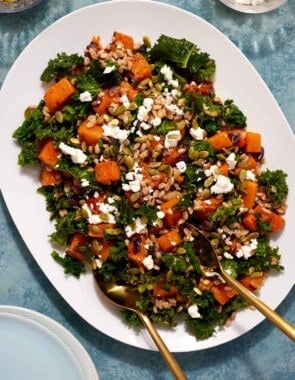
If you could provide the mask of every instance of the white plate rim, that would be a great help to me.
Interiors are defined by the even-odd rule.
[[[40,328],[48,334],[53,334],[57,340],[60,346],[65,346],[71,355],[72,358],[80,369],[83,377],[81,380],[99,380],[96,368],[90,356],[86,350],[73,334],[59,323],[51,318],[41,313],[24,307],[8,305],[0,305],[0,318],[3,316],[12,318],[16,318],[20,321],[30,322],[34,327]]]
[[[114,11],[121,12],[128,18],[128,10],[140,7],[145,13],[149,10],[160,12],[164,10],[166,16],[184,19],[205,30],[210,36],[208,42],[201,38],[202,43],[196,41],[203,50],[210,52],[217,62],[216,88],[219,95],[224,99],[226,92],[224,88],[225,84],[221,72],[227,72],[218,66],[218,60],[213,51],[220,57],[219,51],[210,39],[213,37],[224,44],[224,48],[230,53],[229,59],[233,57],[237,58],[245,73],[255,79],[259,88],[274,108],[274,114],[276,121],[282,123],[283,140],[291,141],[286,150],[286,155],[290,154],[295,143],[294,135],[275,99],[253,66],[234,44],[216,28],[198,16],[174,6],[147,0],[136,1],[128,0],[98,3],[77,10],[63,17],[55,22],[38,35],[22,52],[10,70],[4,82],[0,95],[0,101],[6,105],[5,96],[11,96],[11,89],[9,84],[22,62],[34,47],[55,30],[60,28],[64,24],[70,29],[69,21],[85,14],[89,16],[93,13],[100,11],[105,12],[110,9]],[[16,210],[20,205],[16,198],[19,192],[11,193],[11,187],[7,186],[7,181],[2,179],[1,187],[4,199],[20,233],[35,259],[52,284],[75,311],[91,325],[112,338],[139,348],[155,350],[154,346],[144,331],[139,333],[126,326],[118,316],[118,310],[105,299],[96,288],[91,273],[87,273],[84,278],[80,280],[81,288],[88,289],[95,308],[103,304],[103,313],[116,322],[116,326],[102,326],[102,322],[97,320],[97,314],[93,311],[82,309],[77,298],[80,289],[75,279],[65,276],[55,263],[48,262],[51,258],[45,259],[40,257],[39,248],[31,235],[30,225],[25,226],[19,215],[16,219]],[[230,341],[246,333],[262,321],[264,317],[253,311],[248,310],[240,313],[230,329],[223,329],[206,341],[196,341],[195,338],[186,336],[179,341],[177,334],[184,333],[179,326],[178,333],[161,328],[160,332],[165,339],[170,350],[174,352],[186,352],[211,348]],[[276,308],[288,294],[294,283],[289,266],[284,274],[285,283],[281,286],[282,296],[272,297],[269,293],[270,283],[277,283],[279,276],[272,276],[260,293],[271,307]],[[290,225],[295,218],[293,210],[288,216],[287,230],[283,236],[283,247],[288,246],[284,238],[285,234],[291,234]],[[195,32],[190,25],[186,25],[184,36],[189,39],[187,32],[195,38]],[[0,149],[0,166],[7,162],[5,158],[5,149]],[[44,204],[40,199],[36,199],[36,210],[41,212],[44,208]],[[249,108],[250,120],[257,109],[257,105]],[[73,43],[70,43],[68,52],[77,52]],[[26,200],[34,195],[25,192],[21,193]],[[28,181],[25,170],[21,179]],[[41,225],[48,230],[48,220]],[[241,96],[242,103],[237,99],[238,106],[243,105],[243,96]],[[109,39],[114,28],[106,33]],[[32,178],[31,181],[36,188],[36,178]],[[247,87],[247,78],[241,82]],[[13,146],[13,155],[18,150]],[[292,172],[291,182],[294,183],[294,176]],[[175,31],[171,34],[179,35],[179,31]],[[154,12],[153,16],[156,20],[158,15]],[[81,303],[88,306],[88,300]],[[242,325],[241,321],[246,322],[247,327]],[[291,189],[290,200],[292,196],[294,189]],[[84,45],[78,48],[80,52]],[[140,33],[141,37],[147,33]],[[100,30],[98,25],[97,35]],[[52,58],[52,53],[47,58]],[[9,118],[4,118],[5,123]],[[50,252],[46,251],[49,258]],[[42,91],[40,86],[38,93]],[[238,98],[242,94],[236,94]],[[21,120],[19,114],[17,120]],[[28,214],[31,210],[26,210]],[[57,48],[56,52],[61,50]],[[98,300],[94,301],[94,297]]]

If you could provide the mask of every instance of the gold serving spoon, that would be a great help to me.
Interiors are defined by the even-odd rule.
[[[198,258],[204,272],[214,272],[220,275],[226,282],[229,285],[234,289],[245,299],[266,317],[271,322],[291,339],[295,342],[295,326],[290,323],[274,311],[248,289],[230,275],[223,269],[216,252],[208,239],[198,228],[191,224],[187,224],[187,227],[193,232],[194,238],[193,242],[194,250]]]
[[[114,282],[106,282],[100,274],[97,268],[95,260],[94,259],[92,265],[94,276],[98,285],[101,290],[106,296],[109,299],[118,306],[124,309],[133,311],[137,314],[143,323],[160,352],[168,367],[174,376],[178,380],[186,380],[187,378],[174,357],[162,339],[146,314],[136,307],[136,301],[140,299],[140,294],[132,290],[130,286],[125,285],[121,285]]]

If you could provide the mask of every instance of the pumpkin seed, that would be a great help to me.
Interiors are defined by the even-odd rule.
[[[25,119],[27,119],[36,108],[35,106],[30,106],[26,108],[24,114]]]
[[[82,141],[81,146],[82,151],[84,152],[88,152],[88,147],[86,142],[84,141]]]
[[[195,149],[193,148],[195,147],[190,147],[188,151],[189,158],[192,160],[197,160],[198,158],[198,156],[199,152]]]
[[[215,238],[211,240],[211,245],[215,248],[217,248],[219,246],[220,240]]]
[[[239,173],[239,177],[240,181],[242,181],[246,180],[247,176],[247,174],[246,170],[242,169],[241,169]]]
[[[96,260],[92,260],[92,269],[95,270],[98,268]]]
[[[186,249],[183,247],[179,247],[176,251],[177,254],[182,255],[186,253]]]
[[[201,296],[203,293],[198,287],[194,287],[193,290],[195,293]]]
[[[250,274],[250,278],[255,278],[262,277],[263,273],[262,271],[256,271]]]
[[[92,242],[92,247],[94,251],[98,251],[100,247],[100,244],[99,243],[95,238]]]
[[[150,80],[150,78],[147,78],[143,80],[139,83],[138,87],[142,89],[143,89],[148,86],[148,84]]]
[[[192,128],[195,129],[199,128],[199,126],[198,122],[196,118],[195,117],[192,121]]]
[[[109,228],[105,229],[105,230],[108,235],[117,236],[121,233],[121,229],[119,228]]]
[[[169,166],[170,165],[165,164],[161,164],[158,168],[158,171],[163,172],[167,170]]]
[[[217,155],[216,153],[216,158],[220,161],[224,162],[226,159],[223,153],[218,153]]]
[[[157,168],[161,166],[161,162],[155,161],[151,162],[150,162],[148,166],[151,168]]]
[[[133,168],[134,164],[134,160],[132,156],[129,155],[124,157],[124,162],[126,165],[128,169],[129,170]]]
[[[259,237],[259,233],[257,232],[251,232],[253,233],[249,233],[249,234],[244,236],[240,239],[242,243],[247,242],[245,241],[249,241],[253,239],[257,239]]]
[[[130,198],[129,198],[132,203],[136,202],[139,198],[140,196],[140,192],[136,192],[136,193],[131,194]]]
[[[139,269],[136,267],[132,267],[134,268],[129,268],[128,271],[128,273],[133,274],[134,274],[134,275],[139,273]]]
[[[107,222],[109,218],[108,215],[109,214],[101,213],[99,215],[100,219],[106,222]]]
[[[208,199],[211,195],[211,191],[208,189],[204,189],[201,193],[201,198],[204,199]]]
[[[198,167],[203,167],[205,164],[205,159],[199,158],[196,160],[192,162],[196,164],[194,165],[200,166]]]
[[[159,174],[159,171],[157,169],[153,168],[149,168],[148,171],[151,176],[154,176]]]
[[[103,153],[103,157],[107,159],[111,157],[110,151],[108,146],[107,148],[104,149]]]
[[[155,85],[155,89],[160,92],[162,92],[163,89],[163,85],[160,83],[156,83]]]
[[[83,209],[81,211],[81,216],[85,219],[89,218],[88,217],[88,213],[87,210]]]
[[[169,165],[167,170],[166,173],[170,178],[173,174],[173,170],[172,166]]]
[[[209,152],[207,151],[199,151],[198,153],[198,157],[201,158],[207,158],[209,156]]]
[[[212,177],[208,177],[204,182],[204,186],[205,188],[209,188],[213,183],[214,182],[214,178],[211,176]]]
[[[118,154],[118,147],[113,145],[110,147],[110,152],[111,156],[116,157]]]
[[[122,151],[123,153],[128,155],[132,154],[132,153],[129,147],[125,146],[122,148]]]
[[[183,130],[181,129],[185,128],[186,125],[185,120],[182,120],[176,123],[176,128],[179,130]]]
[[[114,113],[115,116],[119,116],[123,114],[126,110],[126,107],[123,105],[121,105],[117,107]]]
[[[211,110],[205,107],[203,107],[203,110],[205,114],[209,116],[214,118],[218,116],[219,114],[219,112],[215,110]]]
[[[168,281],[172,280],[173,276],[173,272],[170,270],[169,270],[166,275],[166,277],[167,281]]]
[[[80,146],[81,143],[79,139],[74,137],[71,137],[70,139],[70,143],[75,146],[77,147]]]
[[[136,103],[135,102],[131,102],[128,107],[128,110],[133,111],[137,109],[138,107]]]
[[[143,44],[148,48],[152,47],[151,46],[151,42],[150,37],[146,36],[143,36]]]
[[[62,112],[58,111],[55,113],[55,118],[58,123],[63,123],[64,119],[64,116]]]

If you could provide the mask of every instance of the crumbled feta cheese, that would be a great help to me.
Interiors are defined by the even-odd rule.
[[[213,175],[214,177],[218,175],[218,169],[217,165],[211,165],[210,168],[205,170],[204,172],[207,178],[208,177],[209,177]]]
[[[124,95],[120,98],[120,102],[121,101],[123,106],[128,109],[129,105],[130,107],[130,102],[127,96],[128,95]]]
[[[160,125],[162,121],[160,117],[156,116],[151,122],[152,126],[156,127]]]
[[[103,264],[103,260],[100,258],[96,258],[95,261],[97,268],[100,269],[101,268]]]
[[[246,173],[246,179],[248,180],[255,181],[256,179],[255,173],[253,171],[249,170],[247,170]]]
[[[146,224],[142,222],[141,218],[137,218],[129,225],[125,226],[125,228],[126,236],[129,238],[135,234],[138,234],[144,232],[146,228]]]
[[[180,161],[176,163],[176,165],[177,169],[181,172],[179,173],[184,173],[186,171],[187,167],[186,163],[184,161]]]
[[[87,157],[87,155],[80,149],[69,146],[62,142],[59,145],[59,149],[65,154],[70,156],[73,163],[80,164],[84,163],[86,161]]]
[[[112,66],[108,66],[104,69],[103,73],[105,74],[108,74],[115,70],[116,68],[116,66],[114,65],[110,65]]]
[[[147,123],[147,122],[142,121],[140,124],[140,128],[144,130],[148,130],[151,129],[152,125]]]
[[[196,140],[203,140],[206,135],[206,131],[203,129],[199,127],[198,128],[194,129],[196,128],[190,128],[189,132],[193,139]]]
[[[104,124],[102,127],[105,136],[113,137],[114,138],[119,140],[120,142],[121,143],[127,140],[128,136],[130,133],[130,131],[121,129],[117,126],[110,125],[108,124]]]
[[[233,259],[233,255],[229,254],[231,253],[225,252],[224,251],[223,256],[227,259]]]
[[[149,255],[145,257],[143,261],[143,265],[147,268],[145,269],[152,270],[154,266],[154,262],[152,257],[153,256]]]
[[[179,108],[176,104],[166,104],[165,107],[168,111],[172,112],[179,116],[183,115],[183,109]]]
[[[151,98],[145,98],[142,105],[138,108],[138,110],[137,119],[140,121],[147,121],[149,112],[151,111],[153,104],[153,99]]]
[[[128,183],[124,183],[123,182],[122,187],[124,191],[129,191],[136,192],[140,191],[141,187],[141,182],[143,178],[143,176],[141,173],[141,169],[138,165],[137,163],[136,163],[133,168],[133,171],[127,172],[125,176],[125,180],[129,182]]]
[[[159,219],[163,219],[165,217],[165,213],[162,211],[158,211],[157,214],[157,216]]]
[[[84,187],[90,186],[89,185],[89,181],[84,178],[82,178],[81,182],[81,186]]]
[[[181,139],[181,132],[178,130],[172,130],[167,133],[165,137],[165,141],[164,144],[165,148],[170,149],[168,148],[176,147],[178,143]]]
[[[228,168],[229,170],[233,170],[235,167],[237,163],[235,153],[232,152],[226,159],[226,164],[227,162]]]
[[[175,88],[177,88],[179,84],[179,81],[177,79],[173,79],[173,72],[171,68],[167,65],[164,65],[161,69],[160,71],[163,76],[165,80],[168,84],[169,85]]]
[[[242,258],[242,257],[246,260],[253,255],[254,252],[257,248],[257,243],[258,245],[257,239],[251,239],[250,244],[251,245],[245,245],[241,246],[239,250],[237,251],[236,255],[238,258]]]
[[[113,224],[117,223],[116,222],[115,215],[118,215],[118,209],[115,207],[107,203],[97,202],[97,206],[100,212],[100,214],[93,214],[90,208],[87,203],[82,204],[82,208],[86,213],[88,222],[91,224],[98,224],[107,222]],[[103,214],[103,219],[102,217]]]
[[[222,175],[218,175],[216,178],[216,182],[215,184],[211,186],[211,192],[215,194],[225,194],[233,190],[234,186],[233,184],[228,177]]]
[[[79,100],[82,102],[88,102],[92,101],[92,97],[90,92],[89,91],[85,91],[81,93],[79,97]]]
[[[199,313],[199,309],[197,304],[193,304],[189,306],[187,310],[189,315],[190,315],[191,318],[202,318],[201,314]]]

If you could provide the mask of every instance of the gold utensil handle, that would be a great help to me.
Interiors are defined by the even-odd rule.
[[[258,310],[269,320],[292,340],[295,341],[295,326],[291,324],[269,307],[261,300],[239,282],[229,275],[223,270],[222,271],[223,277],[226,282],[233,288],[252,305]]]
[[[168,349],[166,345],[152,324],[150,320],[145,314],[138,312],[137,313],[138,315],[141,319],[149,333],[154,342],[158,348],[164,360],[174,376],[176,380],[187,380],[187,378],[174,357],[170,351]]]

